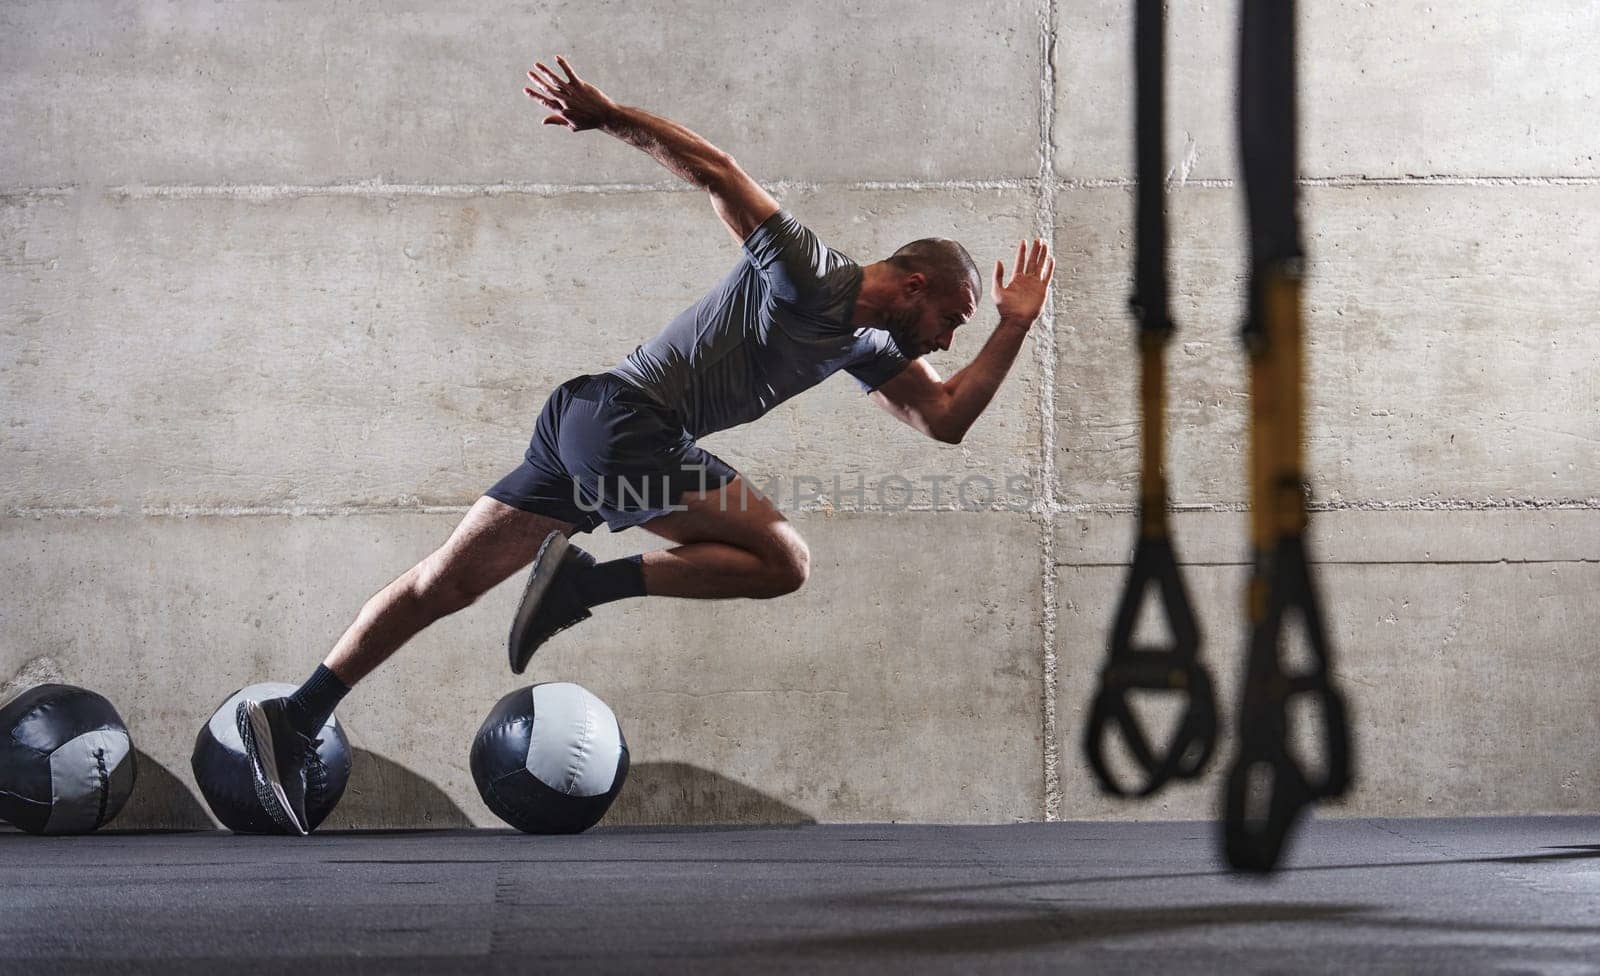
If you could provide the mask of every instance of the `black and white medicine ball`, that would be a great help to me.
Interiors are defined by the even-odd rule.
[[[190,763],[198,786],[215,817],[226,827],[237,833],[284,833],[283,829],[270,818],[256,797],[251,771],[237,727],[236,715],[239,704],[245,700],[260,701],[291,695],[297,687],[281,682],[265,682],[248,686],[232,694],[215,712],[198,734]],[[335,808],[347,785],[351,768],[351,757],[348,741],[336,717],[330,716],[317,734],[320,766],[308,772],[305,808],[308,830],[314,830]]]
[[[69,685],[42,684],[23,692],[0,707],[0,817],[28,832],[38,834],[81,834],[96,830],[117,816],[133,791],[136,774],[134,750],[126,725],[110,702],[99,694]]]
[[[502,698],[484,721],[473,742],[470,759],[473,776],[485,804],[498,816],[520,831],[539,834],[580,833],[600,821],[624,785],[629,763],[628,747],[612,710],[593,694],[575,683],[553,682],[520,689]]]

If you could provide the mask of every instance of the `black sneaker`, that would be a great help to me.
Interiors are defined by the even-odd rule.
[[[590,613],[578,594],[575,585],[576,574],[595,562],[591,556],[569,542],[562,532],[552,532],[546,537],[533,561],[529,579],[511,628],[508,644],[510,668],[516,674],[522,674],[534,652],[552,636],[590,617]]]
[[[236,714],[236,722],[249,764],[256,795],[263,809],[284,832],[302,836],[308,833],[305,803],[308,769],[321,761],[315,752],[316,742],[294,728],[287,714],[288,702],[281,697],[258,702],[246,700],[239,704]]]

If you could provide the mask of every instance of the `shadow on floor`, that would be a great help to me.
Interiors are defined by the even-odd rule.
[[[352,748],[352,769],[349,783],[339,804],[321,825],[320,830],[371,830],[459,828],[472,826],[467,814],[439,787],[421,775],[384,756],[361,748]]]
[[[681,762],[640,763],[631,767],[624,788],[602,822],[603,826],[757,824],[813,824],[815,818],[743,783],[709,770]]]
[[[1206,878],[1244,877],[1226,867],[1207,870],[1070,876],[1059,878],[1003,881],[969,885],[933,886],[887,892],[869,892],[858,897],[860,907],[880,907],[886,904],[896,904],[908,907],[939,905],[977,909],[993,906],[983,899],[990,893],[1002,895],[1011,891],[1023,897],[1037,897],[1024,894],[1028,890],[1104,884],[1123,884],[1142,881],[1163,883]],[[1544,848],[1545,853],[1511,855],[1292,866],[1281,868],[1275,874],[1281,878],[1306,873],[1504,864],[1527,865],[1578,860],[1600,859],[1600,845],[1568,845]],[[964,902],[951,900],[955,896],[970,896],[980,900]]]
[[[105,829],[116,831],[178,831],[211,830],[217,827],[202,800],[174,773],[143,751],[135,748],[136,778],[133,791],[122,811]]]
[[[1392,930],[1413,935],[1420,932],[1500,936],[1516,933],[1593,937],[1600,929],[1579,919],[1570,924],[1455,920],[1421,917],[1396,917],[1391,906],[1378,905],[1256,902],[1109,908],[1088,908],[1065,904],[1051,905],[1047,896],[1018,893],[1017,900],[905,897],[938,889],[914,889],[905,893],[883,892],[856,895],[843,900],[868,927],[872,912],[890,912],[902,918],[935,910],[961,915],[960,921],[913,926],[888,926],[851,933],[830,933],[760,942],[757,947],[795,955],[845,953],[954,953],[1001,952],[1157,935],[1188,929],[1220,930],[1227,927],[1276,923],[1302,923]],[[1522,859],[1494,858],[1435,863],[1494,863]],[[990,889],[1000,886],[980,885],[972,889]],[[1386,865],[1362,865],[1361,870]],[[959,886],[941,890],[959,892]]]
[[[887,927],[860,933],[819,935],[763,945],[793,953],[878,952],[975,952],[1075,943],[1114,936],[1136,936],[1186,928],[1273,922],[1314,922],[1328,925],[1384,928],[1411,933],[1423,931],[1468,935],[1540,934],[1593,937],[1600,928],[1580,919],[1568,924],[1492,923],[1401,917],[1376,906],[1264,903],[1106,909],[1083,909],[1069,903],[1084,897],[1070,891],[1084,885],[1126,886],[1129,882],[1171,882],[1238,876],[1227,870],[1112,874],[877,890],[819,897],[816,901],[862,913],[891,912],[905,917],[936,910],[961,916],[961,922],[913,927]],[[1549,846],[1531,854],[1308,865],[1284,868],[1279,877],[1306,873],[1454,867],[1484,865],[1538,865],[1600,858],[1600,845]]]
[[[761,942],[761,948],[799,955],[818,953],[948,953],[1013,952],[1034,948],[1153,935],[1188,929],[1211,929],[1252,924],[1336,921],[1375,910],[1373,906],[1347,904],[1231,903],[1174,907],[1041,909],[1037,904],[1009,906],[1013,914],[964,919],[957,922],[824,935]],[[1008,906],[989,904],[990,911]]]

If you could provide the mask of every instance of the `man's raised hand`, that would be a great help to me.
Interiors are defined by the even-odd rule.
[[[562,56],[555,58],[565,77],[559,75],[544,64],[536,62],[535,68],[526,72],[533,85],[524,89],[525,94],[551,109],[553,113],[543,120],[544,124],[563,125],[576,132],[596,128],[604,124],[617,110],[617,105],[599,89],[580,78]]]
[[[1048,295],[1048,287],[1053,273],[1055,262],[1049,251],[1049,244],[1041,239],[1035,239],[1030,249],[1026,241],[1019,243],[1015,273],[1009,283],[1004,282],[1004,264],[997,260],[994,273],[992,296],[1001,318],[1019,320],[1030,324],[1038,316]]]

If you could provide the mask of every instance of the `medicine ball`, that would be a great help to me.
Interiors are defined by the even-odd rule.
[[[276,681],[250,685],[234,693],[219,707],[198,734],[191,762],[196,782],[212,812],[223,825],[236,833],[284,833],[259,804],[250,769],[237,728],[236,715],[239,704],[246,699],[257,701],[289,696],[296,686]],[[322,741],[316,750],[322,767],[309,770],[305,804],[308,831],[315,829],[337,805],[348,783],[351,766],[349,743],[336,717],[330,716],[315,736]]]
[[[611,708],[583,687],[572,683],[544,683],[510,693],[500,700],[478,730],[470,754],[471,771],[485,804],[504,821],[524,832],[539,834],[579,833],[596,824],[605,814],[623,786],[630,765],[627,745]]]
[[[69,685],[43,683],[19,694],[0,709],[0,817],[33,834],[79,834],[94,831],[117,816],[132,792],[137,772],[129,731],[113,706],[102,695]]]

